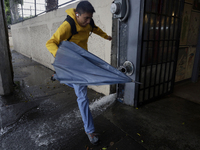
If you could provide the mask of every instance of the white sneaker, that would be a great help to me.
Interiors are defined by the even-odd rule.
[[[93,145],[98,145],[99,143],[99,139],[96,133],[86,133],[90,141]]]

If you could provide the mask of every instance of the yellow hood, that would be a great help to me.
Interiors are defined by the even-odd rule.
[[[76,23],[77,23],[76,19],[75,12],[76,9],[72,8],[68,9],[65,11],[71,18],[73,18]]]

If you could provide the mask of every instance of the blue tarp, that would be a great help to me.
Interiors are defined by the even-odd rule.
[[[60,83],[69,84],[90,85],[98,85],[115,84],[120,83],[133,82],[132,79],[120,71],[113,67],[103,60],[89,52],[72,42],[67,41],[63,41],[60,45],[57,52],[55,60],[53,64],[56,73],[54,76],[55,79],[60,81]]]

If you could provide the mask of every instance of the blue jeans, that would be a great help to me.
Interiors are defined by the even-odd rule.
[[[87,86],[82,86],[74,84],[66,84],[69,86],[73,88],[74,88],[76,96],[77,96],[77,101],[78,105],[82,118],[84,124],[84,128],[86,133],[93,133],[95,130],[93,120],[93,118],[89,108],[89,100],[87,96]]]

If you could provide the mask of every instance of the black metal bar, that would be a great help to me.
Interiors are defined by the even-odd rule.
[[[196,50],[196,53],[194,63],[192,75],[191,80],[193,82],[197,82],[198,80],[200,65],[200,31],[199,29],[198,38]]]
[[[146,12],[146,14],[156,14],[158,13],[152,12]],[[169,17],[171,16],[167,14],[162,14],[162,16]],[[177,18],[179,17],[175,16],[173,17]]]
[[[157,72],[158,66],[158,62],[160,51],[160,43],[161,29],[162,14],[163,7],[164,3],[163,5],[163,0],[159,0],[159,7],[160,9],[158,13],[159,13],[158,18],[159,16],[159,26],[158,35],[156,36],[158,36],[157,40],[159,40],[155,43],[157,43],[157,53],[156,62],[156,66],[154,80],[154,88],[153,97],[155,97],[156,87]]]
[[[23,7],[22,2],[21,2],[22,14],[22,19],[24,20]]]
[[[51,11],[52,11],[62,6],[70,3],[74,1],[78,1],[76,0],[72,0],[68,2],[62,4],[57,7],[51,8],[53,9],[50,9],[47,11],[42,12],[36,15],[36,17],[43,14],[48,12]],[[33,16],[32,18],[34,18]],[[30,19],[30,18],[29,17],[29,19]]]
[[[138,43],[139,46],[138,47],[137,59],[138,57],[137,63],[137,67],[136,65],[137,70],[136,71],[138,70],[139,71],[135,73],[140,75],[136,76],[136,81],[140,81],[142,79],[140,78],[141,72],[141,64],[142,60],[141,58],[142,52],[141,54],[141,49],[143,49],[143,45],[142,43],[144,42],[142,42],[144,27],[143,23],[145,18],[144,19],[145,15],[144,11],[145,7],[145,0],[143,0],[141,1],[140,10],[140,19],[139,23],[140,22],[139,28]],[[139,95],[140,89],[139,91],[140,87],[140,84],[136,84],[135,97],[134,102],[134,106],[137,107],[139,106],[139,102],[140,94]]]
[[[168,34],[168,39],[170,39],[171,24],[171,22],[172,16],[168,17],[170,18],[169,21]],[[167,43],[167,49],[166,58],[166,62],[168,60],[169,50],[169,40]],[[166,76],[167,72],[166,74],[167,70],[167,67],[168,63],[165,63],[165,69],[164,73],[165,71],[164,76],[164,80],[166,80]],[[172,10],[173,4],[171,0],[171,6],[169,10],[170,16],[172,14]],[[164,93],[165,87],[166,87],[166,93],[167,91],[167,87],[165,85],[164,83],[163,89],[163,93]]]
[[[26,8],[23,8],[23,10],[31,10],[27,8]],[[36,11],[40,11],[44,12],[46,10],[38,10]],[[31,9],[33,10],[34,10],[36,9]]]
[[[35,1],[35,17],[37,15],[36,10],[36,0]]]
[[[164,90],[164,81],[165,81],[163,77],[163,82],[161,81],[162,79],[163,65],[163,60],[165,47],[165,43],[166,39],[165,40],[166,34],[166,28],[167,16],[165,15],[163,15],[164,19],[164,29],[163,33],[164,31],[163,36],[162,50],[161,61],[162,59],[160,66],[161,64],[160,70],[159,77],[160,75],[159,82],[159,88],[158,93],[161,94],[160,91],[161,93],[161,84],[162,82],[162,87]],[[167,4],[166,9],[164,13],[167,14],[167,12],[169,8],[169,1],[167,0]],[[162,93],[163,95],[163,91],[162,89]]]
[[[153,35],[154,43],[153,41],[152,52],[151,63],[150,67],[151,65],[150,69],[151,67],[150,71],[149,86],[150,87],[152,82],[152,71],[153,73],[152,69],[154,65],[153,66],[154,61],[155,47],[156,32],[156,24],[157,12],[154,17],[154,24],[153,31]],[[150,96],[151,92],[151,87],[150,89],[149,87],[148,94],[148,99],[150,99],[150,98],[151,94]],[[158,5],[158,0],[156,2],[156,6],[159,6]],[[157,8],[159,7],[157,7],[155,7]]]
[[[177,33],[176,37],[177,35],[176,40],[177,38],[175,46],[176,47],[175,52],[175,56],[174,60],[176,60],[174,64],[174,66],[172,78],[172,84],[171,93],[174,89],[175,78],[177,63],[178,53],[179,47],[180,37],[181,29],[182,19],[182,15],[184,7],[184,0],[180,0],[180,4],[179,15],[178,15],[180,18],[178,22],[178,28]]]
[[[144,69],[145,67],[144,72],[144,81],[143,86],[146,87],[146,82],[147,68],[148,65],[146,61],[145,65]],[[150,34],[150,24],[151,14],[149,14],[148,23],[147,21],[148,25],[148,33],[147,40],[149,40],[150,36],[149,38]],[[148,60],[148,56],[149,42],[147,42],[147,46],[145,50],[146,51],[145,55],[146,53],[145,57],[146,59],[144,60]],[[142,102],[146,101],[145,100],[145,89],[143,92],[143,95]],[[149,7],[151,7],[151,11],[152,9],[152,5]],[[151,1],[151,2],[148,2],[152,4],[152,1],[152,0]],[[147,0],[145,2],[146,5],[147,1]],[[145,8],[146,10],[146,6],[145,4]],[[146,16],[146,11],[145,14]]]
[[[25,3],[33,4],[36,2],[22,2]],[[36,3],[36,4],[40,5],[44,5],[44,3]]]
[[[141,90],[145,90],[149,89],[149,87],[152,87],[150,88],[154,87],[154,85],[150,85],[152,86],[147,87],[143,88],[141,88]],[[168,81],[164,81],[166,82],[162,82],[164,83],[168,83]],[[159,86],[159,84],[156,84],[156,86]],[[164,94],[166,93],[161,93]]]
[[[23,21],[31,19],[43,14],[48,12],[51,11],[52,11],[64,5],[66,5],[74,1],[78,1],[76,0],[72,0],[62,4],[47,11],[44,11],[38,14],[37,15],[36,8],[36,0],[33,1],[35,2],[31,4],[34,4],[35,8],[35,15],[34,16],[30,16],[29,18],[24,19],[24,18],[23,16],[23,20],[19,21],[20,20],[13,22],[13,19],[12,22],[13,25]],[[11,8],[14,6],[9,7]],[[39,3],[39,4],[43,5],[40,3]],[[30,1],[29,3],[31,3]]]
[[[170,77],[171,73],[171,69],[172,61],[171,62],[173,54],[173,50],[174,44],[173,45],[174,40],[175,32],[177,32],[176,27],[176,18],[171,17],[174,19],[173,29],[173,33],[172,38],[173,40],[171,44],[171,53],[169,61],[170,61],[169,66],[168,78],[167,89],[169,89],[169,84],[171,81]],[[179,1],[177,0],[173,2],[176,2],[175,7],[176,9],[178,7],[179,3]],[[177,9],[175,10],[174,11],[174,16],[176,16],[178,9]],[[174,65],[173,66],[174,68]]]
[[[165,61],[164,63],[168,63],[172,61]],[[156,64],[164,64],[162,63],[164,62],[159,62]],[[173,59],[172,62],[174,62]],[[155,63],[154,65],[156,65]]]
[[[173,39],[163,40],[165,39],[161,40],[162,39],[158,40],[142,40],[145,42],[151,41],[149,42],[158,41],[162,41],[160,42],[164,41],[167,42],[165,41],[170,41],[168,42],[173,41],[175,41]]]

